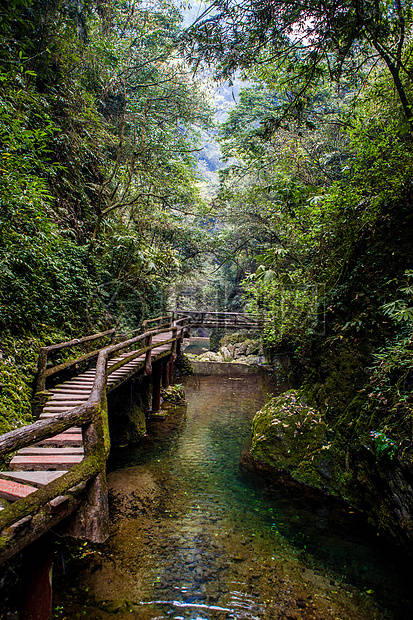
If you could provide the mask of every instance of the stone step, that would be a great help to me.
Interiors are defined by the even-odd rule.
[[[37,455],[39,456],[33,455],[16,455],[11,461],[9,466],[11,470],[37,471],[42,470],[63,470],[68,469],[72,466],[82,461],[83,455],[74,454],[62,455],[57,454],[55,455]]]
[[[35,487],[39,488],[46,485],[67,472],[67,470],[61,470],[59,471],[14,471],[0,472],[0,477],[22,483],[27,483]]]
[[[26,497],[37,490],[36,487],[30,485],[24,484],[11,480],[6,480],[0,477],[0,497],[6,500],[11,501],[15,501]]]

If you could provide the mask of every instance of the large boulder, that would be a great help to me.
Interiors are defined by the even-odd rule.
[[[364,514],[367,520],[380,531],[411,551],[413,540],[413,478],[411,465],[403,462],[393,453],[378,452],[373,443],[367,440],[363,445],[352,445],[341,436],[337,429],[330,429],[323,414],[306,403],[299,391],[291,390],[270,399],[254,417],[251,448],[249,454],[243,455],[242,464],[269,475],[273,481],[283,485],[304,485],[307,489],[344,499],[355,509]]]
[[[322,490],[335,491],[331,488],[334,467],[331,456],[331,446],[327,440],[328,428],[320,412],[306,404],[296,390],[291,390],[278,396],[271,398],[255,416],[253,422],[253,432],[251,448],[251,455],[256,460],[271,466],[277,471],[281,473],[287,472],[296,481]]]

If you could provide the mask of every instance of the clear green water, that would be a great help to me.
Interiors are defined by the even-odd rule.
[[[115,453],[112,459],[115,521],[113,536],[102,549],[84,551],[67,569],[57,588],[59,609],[55,617],[126,618],[227,619],[320,618],[412,618],[404,567],[381,548],[378,540],[349,517],[345,518],[327,506],[309,507],[291,500],[239,467],[240,455],[249,438],[251,417],[264,401],[266,387],[259,376],[229,378],[215,377],[186,379],[187,408],[176,412],[164,420],[152,420],[148,437],[140,446]]]

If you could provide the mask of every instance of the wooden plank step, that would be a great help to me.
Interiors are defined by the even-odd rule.
[[[57,478],[67,473],[67,470],[61,470],[59,471],[14,471],[0,472],[0,478],[3,478],[13,480],[17,482],[26,483],[38,488],[48,484]]]
[[[109,375],[111,376],[119,376],[123,375],[128,374],[131,369],[130,367],[125,366],[120,369],[115,370],[114,372]]]
[[[114,374],[113,377],[112,381],[116,382],[119,380],[126,378],[128,378],[131,373],[131,371],[126,372],[121,374]]]
[[[45,439],[37,443],[36,446],[52,447],[63,446],[71,446],[82,447],[82,434],[78,433],[68,434],[62,433],[50,438]]]
[[[39,417],[40,419],[49,418],[53,418],[57,416],[59,414],[71,411],[74,408],[67,407],[66,408],[54,410],[44,411]]]
[[[13,458],[10,463],[9,466],[11,470],[37,471],[42,470],[61,470],[68,469],[72,466],[82,461],[83,455],[74,454],[64,455],[60,455],[59,454],[46,456],[40,455],[31,455],[18,455]]]
[[[34,446],[20,449],[17,453],[17,455],[45,455],[45,456],[57,454],[64,454],[62,455],[71,454],[83,454],[84,452],[83,447],[38,447]]]
[[[117,370],[110,374],[112,375],[109,376],[119,376],[124,375],[129,373],[131,369],[125,366],[120,369]]]
[[[64,400],[60,400],[56,399],[55,401],[54,397],[52,400],[48,400],[46,406],[45,404],[45,408],[48,407],[64,407],[68,406],[70,407],[74,407],[77,405],[83,405],[87,400],[87,398],[82,398],[80,401],[77,397],[76,399],[67,398]]]
[[[80,405],[78,404],[66,404],[64,405],[58,405],[48,406],[43,409],[44,414],[45,413],[56,413],[54,414],[60,413],[71,410],[78,407]],[[85,403],[81,403],[79,404],[83,404]]]
[[[89,377],[83,378],[81,374],[73,378],[63,382],[55,385],[52,389],[66,387],[64,386],[70,385],[83,384],[88,382],[93,383],[93,377]]]
[[[74,393],[70,391],[66,391],[61,393],[56,393],[46,402],[49,404],[56,402],[59,403],[62,401],[72,401],[76,400],[80,401],[84,401],[88,399],[89,392]]]
[[[10,480],[0,479],[0,497],[5,499],[9,501],[15,501],[23,498],[36,491],[36,487],[35,487]]]
[[[65,401],[66,402],[52,403],[48,404],[44,407],[43,411],[57,411],[61,410],[72,409],[81,405],[84,405],[86,401],[83,401],[79,403],[75,402],[69,402],[69,403]]]
[[[79,387],[72,387],[68,386],[64,388],[60,388],[57,390],[52,390],[53,394],[53,395],[57,395],[60,396],[65,394],[74,395],[84,396],[86,394],[90,393],[91,389],[91,386]]]

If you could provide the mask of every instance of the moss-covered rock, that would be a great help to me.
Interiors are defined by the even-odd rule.
[[[164,402],[176,405],[180,405],[185,403],[185,392],[183,386],[179,384],[171,385],[161,390],[161,394]]]
[[[193,358],[198,361],[217,362],[231,362],[255,365],[263,364],[264,360],[262,345],[261,341],[243,337],[245,340],[239,341],[240,335],[228,335],[221,339],[221,346],[217,352],[213,351],[207,351],[196,357]]]
[[[271,398],[261,410],[254,416],[251,452],[254,459],[267,464],[278,470],[288,472],[296,481],[324,490],[334,491],[333,474],[332,448],[328,440],[328,428],[320,412],[306,404],[297,390],[291,390],[278,396]]]

